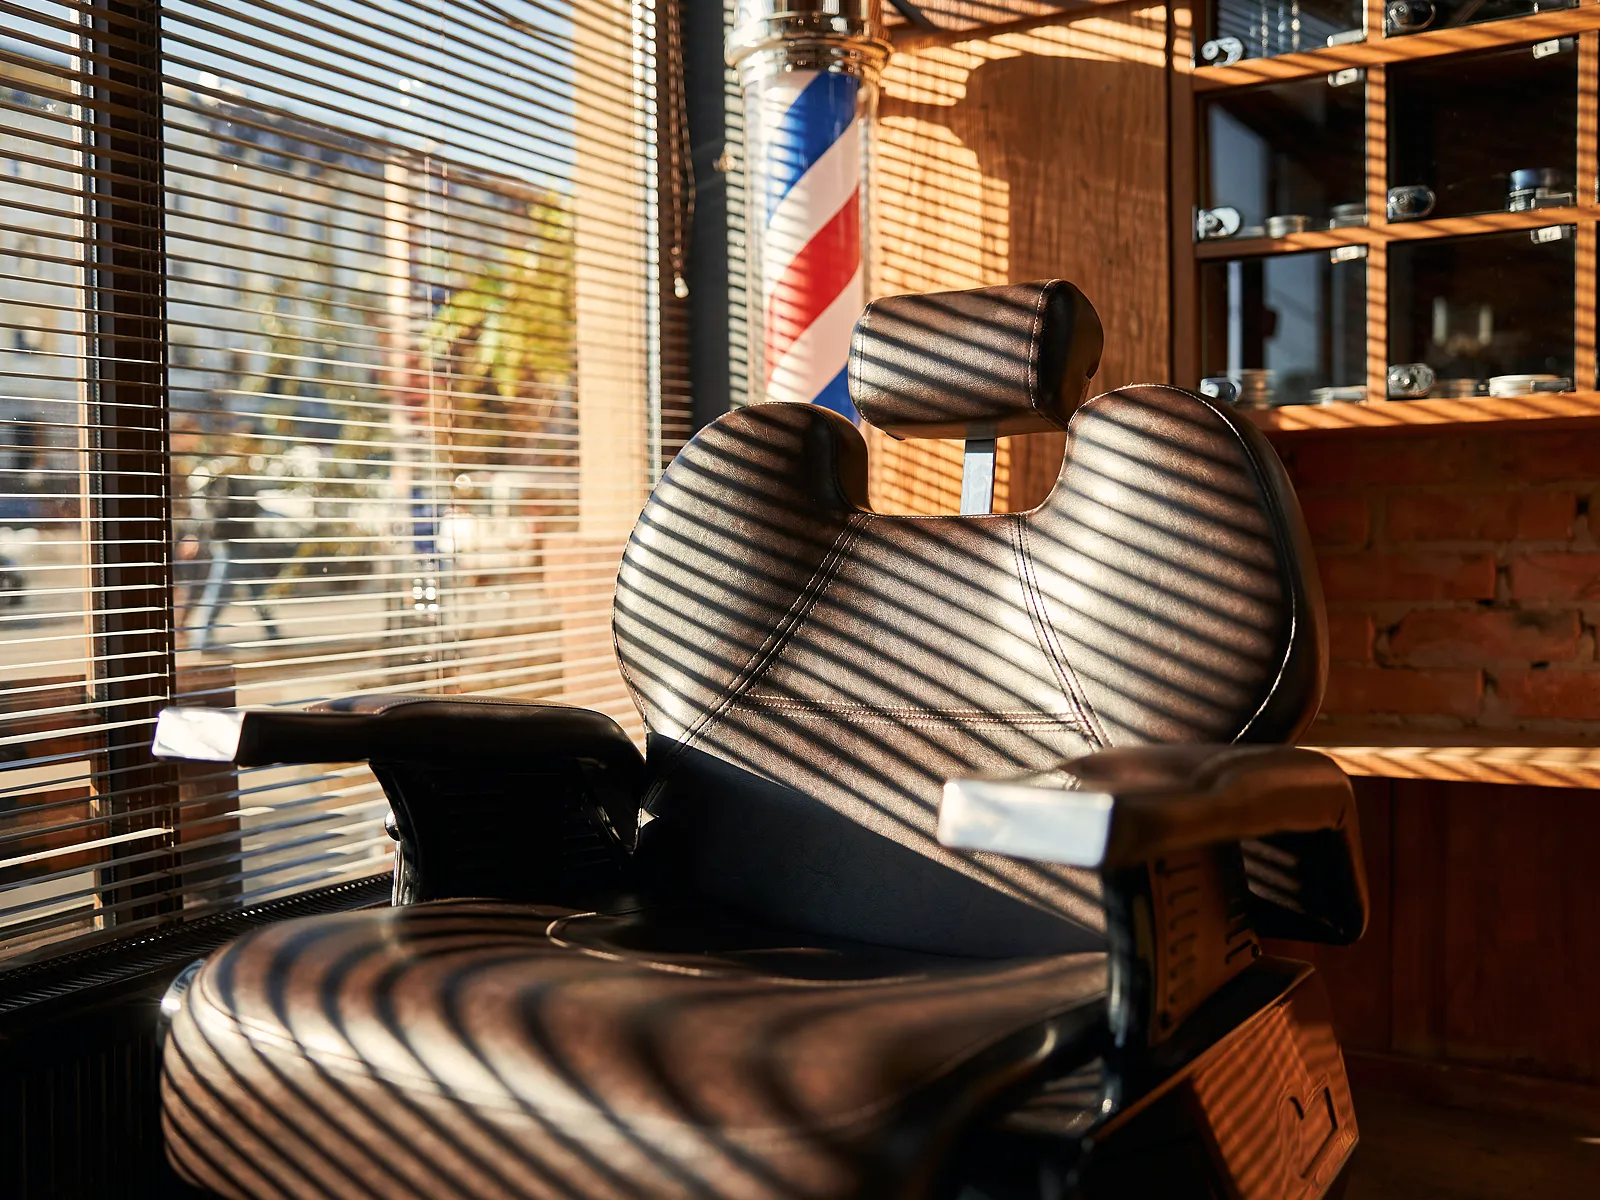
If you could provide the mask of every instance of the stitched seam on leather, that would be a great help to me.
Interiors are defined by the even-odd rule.
[[[618,664],[619,672],[636,710],[645,722],[648,733],[648,720],[645,695],[635,680],[623,654],[622,640],[617,632],[617,597],[623,588],[622,574],[627,565],[629,551],[634,547],[638,527],[636,521],[635,530],[631,533],[620,560],[613,586],[611,631],[614,656]],[[644,511],[638,520],[643,521]]]
[[[873,306],[869,304],[864,309],[853,334],[847,376],[847,391],[854,392],[860,385],[860,359]]]
[[[1039,336],[1042,326],[1042,313],[1049,290],[1054,281],[1047,281],[1040,289],[1038,297],[1030,339],[1027,367],[1027,386],[1031,409],[1042,415],[1042,410],[1039,403],[1037,385],[1037,365]]]
[[[1198,402],[1217,416],[1237,442],[1254,475],[1253,481],[1270,515],[1274,546],[1285,562],[1290,559],[1287,523],[1275,498],[1265,483],[1268,474],[1260,460],[1234,423],[1235,418],[1203,396],[1169,384],[1148,384],[1144,385],[1125,385],[1119,392],[1132,387],[1144,387],[1172,392]],[[1258,707],[1240,727],[1233,740],[1237,742],[1255,723],[1273,700],[1286,673],[1292,655],[1295,637],[1298,632],[1297,613],[1301,599],[1298,578],[1288,580],[1288,601],[1289,627],[1284,649],[1277,670]]]
[[[843,502],[844,506],[853,510],[856,514],[860,514],[861,510],[855,507],[854,501],[847,491],[840,471],[842,464],[842,456],[835,452],[832,462],[832,477],[838,498]],[[859,430],[851,422],[851,429],[855,437],[861,438]],[[865,454],[865,444],[862,438],[863,452]],[[824,424],[828,421],[829,417],[823,417]],[[822,409],[818,412],[827,412],[830,410]],[[842,421],[846,418],[838,417]]]
[[[1009,719],[1045,719],[1052,720],[1074,717],[1076,713],[1042,713],[1036,710],[999,710],[972,708],[945,708],[905,705],[881,705],[864,702],[839,702],[748,691],[739,697],[739,702],[754,707],[778,707],[782,706],[832,712],[868,712],[889,715],[922,715],[959,718],[963,717]]]
[[[631,671],[626,664],[623,654],[622,640],[617,633],[615,615],[613,613],[612,632],[613,652],[619,667],[619,672],[629,693],[630,698],[641,718],[645,719],[648,732],[648,721],[645,697],[634,679]],[[615,611],[615,594],[618,589],[614,587],[613,598],[613,606]]]
[[[611,624],[613,651],[622,678],[637,712],[645,722],[647,734],[649,725],[646,695],[636,681],[624,655],[622,641],[617,628],[617,615],[619,608],[617,598],[623,589],[622,570],[627,564],[627,552],[633,545],[632,537],[625,549],[622,561],[619,565],[618,576],[613,588],[613,608]],[[630,587],[630,591],[637,590]]]
[[[706,979],[721,982],[739,981],[800,992],[872,991],[923,983],[938,984],[939,976],[926,973],[898,973],[871,977],[822,980],[801,978],[737,967],[733,970],[693,966],[639,958],[632,952],[610,950],[579,940],[577,936],[565,936],[565,931],[579,922],[603,915],[595,911],[572,913],[552,919],[542,934],[552,945],[586,958],[626,965],[631,969],[687,978]],[[1104,958],[1100,951],[1079,951],[1034,961],[1044,965],[1070,958],[1083,959],[1086,965],[1091,958]],[[644,905],[636,905],[631,911],[645,911]],[[215,1011],[217,1007],[214,999],[208,1001]],[[1075,789],[1080,786],[1075,779],[1070,786]]]
[[[738,699],[732,707],[756,711],[783,711],[799,716],[809,716],[858,723],[918,723],[950,725],[1061,727],[1079,733],[1085,732],[1078,713],[997,713],[972,710],[924,710],[879,708],[863,705],[834,706],[826,703],[771,699],[746,695]]]
[[[870,518],[869,514],[857,512],[852,515],[784,617],[753,651],[714,703],[701,714],[663,759],[660,770],[645,799],[650,801],[668,779],[674,766],[709,730],[739,694],[758,678],[801,626],[848,556],[849,550]]]
[[[1088,702],[1061,645],[1051,620],[1038,578],[1029,542],[1030,529],[1026,517],[1019,517],[1016,523],[1016,546],[1020,568],[1019,573],[1041,647],[1049,659],[1066,697],[1078,712],[1085,729],[1093,740],[1102,747],[1108,744],[1108,738]]]
[[[772,646],[763,661],[749,671],[739,687],[729,693],[728,701],[742,698],[776,663],[801,629],[806,626],[814,609],[836,581],[843,566],[848,560],[855,542],[872,518],[872,514],[858,512],[853,514],[847,526],[848,539],[836,543],[837,552],[820,566],[808,587],[812,589],[803,606],[797,610],[791,610],[793,618],[777,643]]]
[[[1013,546],[1016,554],[1019,575],[1039,646],[1049,662],[1065,697],[1076,709],[1085,732],[1102,748],[1108,744],[1107,736],[1089,704],[1065,654],[1050,618],[1041,587],[1038,582],[1028,541],[1029,529],[1026,516],[1018,516],[1014,522]]]

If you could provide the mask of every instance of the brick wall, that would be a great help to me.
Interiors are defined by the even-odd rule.
[[[1483,431],[1346,433],[1282,438],[1277,445],[1296,484],[1316,548],[1329,611],[1332,672],[1319,723],[1323,733],[1354,734],[1363,728],[1516,731],[1600,740],[1600,663],[1595,650],[1600,601],[1600,430]]]

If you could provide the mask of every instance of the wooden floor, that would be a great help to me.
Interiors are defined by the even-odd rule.
[[[1600,1128],[1562,1127],[1528,1116],[1501,1116],[1424,1104],[1377,1091],[1355,1094],[1361,1139],[1346,1200],[1600,1200]]]

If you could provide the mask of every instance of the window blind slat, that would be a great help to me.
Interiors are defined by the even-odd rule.
[[[154,763],[147,748],[156,709],[165,703],[290,705],[380,691],[489,694],[582,703],[634,721],[610,651],[609,598],[630,517],[689,426],[684,365],[663,334],[662,217],[685,199],[662,187],[662,103],[655,0],[553,4],[511,0],[344,6],[317,0],[165,0],[147,10],[83,0],[0,0],[0,573],[0,970],[39,954],[387,870],[386,799],[365,765],[270,767]]]

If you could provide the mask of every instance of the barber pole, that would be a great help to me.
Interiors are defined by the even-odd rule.
[[[730,42],[729,60],[740,67],[747,103],[746,149],[751,203],[747,221],[751,336],[750,399],[816,403],[855,419],[847,388],[847,365],[852,328],[866,301],[864,221],[868,127],[875,103],[876,80],[888,53],[873,0],[751,0]]]

